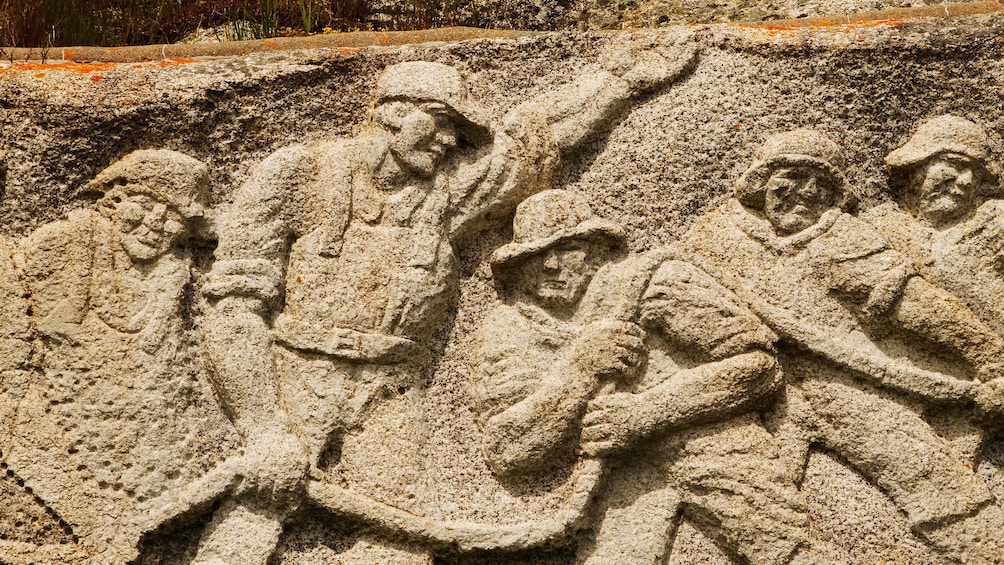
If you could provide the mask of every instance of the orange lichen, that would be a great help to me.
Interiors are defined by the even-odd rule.
[[[63,59],[69,61],[73,59],[74,53],[73,51],[68,49],[63,49],[65,50],[62,50],[63,55]]]
[[[194,59],[172,59],[158,62],[157,64],[159,67],[178,66],[176,65],[188,64],[196,62]]]
[[[105,78],[101,75],[94,75],[91,77],[91,81],[94,82],[99,82]]]
[[[339,52],[345,54],[355,53],[361,51],[361,49],[359,48],[355,48],[343,47],[338,49]]]
[[[27,62],[14,64],[5,70],[22,71],[66,71],[84,74],[88,74],[113,69],[116,65],[112,63],[76,63],[72,62],[56,63],[37,63]]]
[[[279,45],[277,41],[271,40],[266,39],[261,41],[263,46],[268,47],[272,49],[278,49]]]
[[[760,29],[773,32],[782,31],[796,31],[802,29],[825,28],[835,28],[845,31],[850,31],[855,29],[882,26],[898,26],[905,25],[907,21],[901,20],[887,19],[855,21],[848,22],[842,21],[836,21],[829,19],[806,19],[788,25],[772,24],[735,24],[742,28]]]
[[[46,76],[45,73],[39,73],[34,76],[37,78],[43,78]]]

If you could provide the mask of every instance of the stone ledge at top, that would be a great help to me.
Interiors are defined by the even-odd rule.
[[[474,39],[511,37],[528,34],[541,33],[511,29],[487,29],[468,27],[448,27],[424,30],[404,31],[368,31],[321,34],[303,37],[289,37],[196,44],[169,44],[117,47],[70,46],[44,49],[34,48],[5,48],[0,52],[8,62],[76,62],[80,63],[103,62],[123,63],[173,60],[203,57],[241,56],[253,53],[288,50],[330,48],[351,50],[368,47],[381,47],[434,42],[453,42]],[[791,28],[863,25],[931,18],[943,19],[997,12],[1004,8],[1000,0],[983,0],[968,2],[951,2],[915,7],[897,7],[871,11],[855,11],[787,19],[735,22],[730,25],[780,30]],[[638,31],[646,28],[629,28],[621,31]]]

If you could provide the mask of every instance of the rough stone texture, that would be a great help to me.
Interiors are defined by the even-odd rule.
[[[806,28],[714,26],[602,35],[552,34],[368,49],[291,51],[158,63],[10,65],[0,75],[5,192],[0,208],[0,319],[2,334],[0,562],[19,563],[256,563],[331,563],[544,564],[650,562],[669,545],[668,563],[951,563],[994,563],[999,557],[1004,446],[995,438],[1002,397],[991,381],[1000,373],[996,274],[994,164],[1004,160],[1004,17],[983,17]],[[415,187],[472,187],[439,207],[423,199],[423,222],[359,239],[356,231],[379,225],[381,195],[364,191],[402,178]],[[964,222],[942,231],[918,200],[901,200],[948,166],[964,186],[987,188]],[[562,297],[543,277],[550,249],[588,257],[595,241],[612,242],[602,260],[557,270],[587,273],[584,295]],[[783,187],[804,182],[859,197],[858,209],[841,214],[837,197],[805,221],[812,199],[783,218]],[[409,308],[386,327],[360,330],[386,290],[370,283],[384,270]],[[434,151],[409,156],[398,132],[415,132],[422,115],[434,121]],[[347,172],[385,162],[388,154],[407,166],[366,177],[345,196]],[[339,265],[340,290],[295,288],[331,265]],[[504,367],[530,366],[515,394],[490,367],[505,359]],[[452,165],[488,156],[498,163],[482,176],[455,173]],[[815,230],[827,234],[787,248],[779,236]],[[777,262],[754,246],[771,241],[791,255]],[[911,374],[944,386],[904,393]],[[378,387],[351,396],[349,373]],[[304,326],[320,313],[331,339]],[[278,390],[268,391],[272,366],[280,373]],[[408,198],[381,209],[391,219]],[[886,369],[873,368],[875,343]],[[949,260],[973,256],[978,268]],[[314,379],[306,392],[289,385]]]

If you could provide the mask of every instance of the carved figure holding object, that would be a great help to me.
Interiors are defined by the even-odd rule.
[[[811,129],[774,134],[765,141],[752,165],[737,183],[736,198],[698,221],[681,242],[681,247],[695,263],[728,287],[780,336],[779,359],[789,384],[785,402],[771,422],[787,445],[794,477],[800,478],[812,445],[833,451],[884,491],[906,515],[914,531],[950,558],[990,564],[1002,554],[997,534],[1004,525],[1004,516],[985,483],[964,464],[962,456],[907,404],[962,405],[972,402],[976,384],[965,377],[921,369],[903,357],[892,357],[879,346],[883,335],[895,331],[906,336],[905,348],[947,350],[961,358],[974,373],[1000,359],[1003,342],[960,301],[918,275],[908,259],[888,245],[879,232],[853,214],[856,190],[844,179],[841,148],[825,135]],[[883,395],[872,390],[876,385],[886,390]]]
[[[491,126],[470,99],[459,71],[447,65],[418,61],[390,65],[377,82],[374,106],[361,136],[280,150],[261,163],[238,191],[222,225],[215,263],[203,291],[213,301],[205,321],[207,349],[220,398],[247,442],[244,472],[257,487],[240,494],[232,510],[245,517],[227,520],[227,512],[218,513],[194,563],[264,563],[272,552],[282,523],[301,502],[308,467],[320,478],[336,478],[366,496],[419,513],[424,479],[419,465],[423,444],[420,398],[422,372],[431,364],[430,341],[444,320],[458,276],[453,245],[506,215],[522,198],[546,188],[562,154],[599,135],[633,98],[676,79],[693,65],[695,50],[681,45],[675,52],[650,56],[637,53],[624,75],[603,71],[577,78],[574,84],[522,104]],[[238,536],[266,540],[251,550],[230,544]],[[418,550],[410,559],[425,564],[429,555]],[[640,76],[626,74],[643,63],[648,69]],[[247,536],[247,527],[263,530],[261,535]]]
[[[485,457],[502,480],[568,463],[578,441],[588,457],[612,457],[614,469],[600,486],[594,537],[580,546],[578,563],[651,563],[666,559],[680,514],[709,519],[699,521],[727,551],[753,563],[811,563],[826,558],[808,539],[805,503],[776,460],[776,445],[751,413],[779,385],[772,353],[773,334],[708,277],[690,265],[672,259],[669,251],[626,258],[622,228],[594,216],[581,195],[554,189],[531,197],[518,206],[514,222],[514,241],[493,253],[492,266],[500,291],[512,300],[496,308],[481,327],[480,365],[472,380],[472,395],[482,426]],[[683,345],[694,366],[673,365],[670,341]],[[704,461],[728,475],[715,474],[716,488],[701,483]],[[729,515],[756,516],[743,525]]]

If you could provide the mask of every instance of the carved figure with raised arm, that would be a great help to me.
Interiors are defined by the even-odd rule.
[[[1004,342],[960,301],[920,276],[904,255],[890,247],[875,229],[852,214],[857,194],[844,176],[841,147],[816,130],[798,130],[772,135],[764,142],[753,164],[737,183],[736,197],[698,221],[680,243],[695,262],[732,290],[780,336],[779,359],[788,383],[786,403],[774,416],[778,436],[786,441],[794,475],[800,480],[811,447],[816,446],[836,454],[881,489],[905,514],[913,531],[950,559],[972,563],[995,563],[1002,554],[1000,533],[1004,516],[985,482],[967,467],[961,455],[914,410],[914,405],[966,405],[979,393],[978,380],[996,378]],[[957,359],[956,364],[936,362],[945,359]]]
[[[593,564],[636,564],[665,562],[681,515],[689,518],[731,555],[750,564],[841,562],[810,540],[806,504],[779,460],[775,439],[761,426],[757,410],[770,403],[781,383],[773,352],[774,335],[726,290],[701,271],[666,250],[628,258],[621,227],[593,216],[582,196],[561,189],[534,195],[518,207],[514,221],[514,241],[495,252],[491,264],[501,291],[512,299],[494,310],[481,328],[480,363],[471,385],[483,432],[485,457],[502,480],[566,463],[578,445],[588,457],[606,457],[610,468],[600,488],[592,538],[580,546],[577,562]]]
[[[191,293],[191,245],[205,230],[204,202],[208,191],[208,168],[201,161],[171,150],[142,150],[128,154],[99,173],[86,189],[102,195],[95,208],[73,210],[66,218],[41,226],[22,241],[16,251],[31,298],[32,316],[45,348],[39,376],[22,400],[14,435],[17,444],[8,457],[24,481],[64,519],[84,546],[101,562],[124,562],[135,557],[148,502],[201,476],[213,463],[205,448],[211,443],[223,449],[234,435],[205,380],[198,381],[202,364],[194,334],[186,327],[193,315],[186,311],[186,293]],[[87,493],[69,498],[64,492]]]
[[[281,532],[281,524],[300,504],[309,467],[317,477],[404,509],[420,512],[423,495],[421,383],[436,354],[433,344],[454,299],[457,266],[453,245],[509,213],[522,198],[546,188],[563,154],[602,133],[631,100],[674,80],[692,66],[694,50],[684,46],[668,54],[639,50],[615,68],[579,77],[570,86],[521,104],[497,122],[486,121],[471,100],[459,70],[440,63],[416,61],[390,65],[378,80],[368,124],[358,137],[278,150],[252,171],[223,220],[215,263],[203,292],[213,301],[205,319],[207,350],[220,398],[246,440],[242,486],[215,516],[194,563],[258,564],[267,561]],[[387,556],[385,544],[375,541],[355,544],[360,560],[426,563],[431,559],[423,549]],[[236,538],[261,540],[253,549],[233,542]]]

